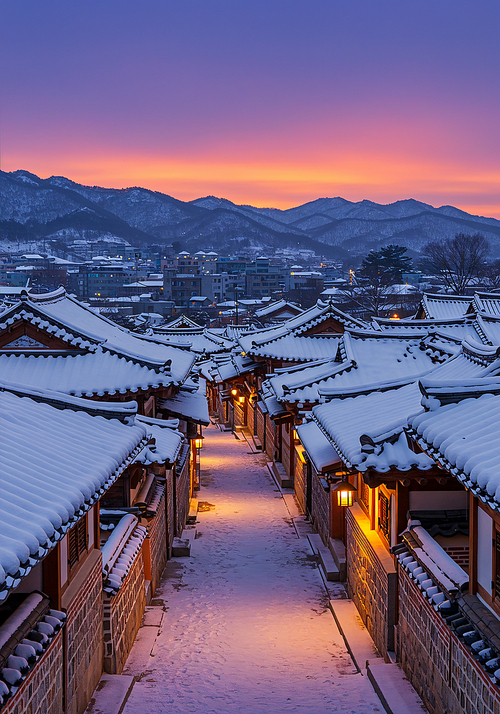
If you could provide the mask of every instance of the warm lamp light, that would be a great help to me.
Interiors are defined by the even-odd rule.
[[[398,314],[396,313],[394,313],[391,318],[393,320],[398,320],[400,319]]]
[[[231,389],[231,393],[234,397],[235,396],[238,394],[238,390],[236,388],[232,388],[234,389]]]
[[[194,442],[196,449],[201,449],[203,446],[203,438],[204,438],[200,433],[194,440]]]
[[[239,401],[241,404],[244,403],[245,399],[246,398],[242,395],[240,396],[239,397]]]
[[[342,481],[337,484],[330,489],[337,492],[337,499],[338,505],[342,507],[352,507],[354,500],[354,494],[358,490],[347,481]]]

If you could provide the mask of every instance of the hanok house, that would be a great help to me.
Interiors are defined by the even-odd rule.
[[[322,361],[335,359],[339,341],[346,328],[363,329],[366,325],[339,310],[330,302],[317,301],[317,304],[278,326],[240,336],[239,341],[243,356],[247,357],[259,365],[252,372],[252,378],[248,380],[237,380],[236,393],[233,394],[234,384],[229,391],[233,409],[238,410],[237,403],[244,403],[250,399],[255,406],[252,413],[253,427],[257,442],[273,461],[281,463],[281,438],[284,427],[278,426],[280,421],[287,425],[291,417],[285,414],[286,410],[280,408],[278,413],[271,416],[262,389],[264,379],[279,370],[286,371],[298,365],[304,365]],[[240,402],[240,396],[244,397],[246,401]],[[223,385],[225,392],[228,386]],[[258,401],[254,395],[259,395]]]
[[[136,404],[98,403],[45,390],[36,390],[4,383],[0,388],[0,561],[0,700],[4,714],[37,712],[78,714],[84,710],[101,676],[103,665],[103,563],[99,531],[99,504],[101,499],[149,441],[146,426],[135,421]],[[131,544],[135,555],[126,554],[126,563],[121,557],[123,550],[114,549],[110,574],[125,581],[137,562],[142,565],[142,532],[137,518],[132,517],[126,542]]]
[[[268,456],[278,462],[275,468],[281,472],[281,484],[293,486],[299,503],[306,513],[311,502],[311,495],[307,490],[308,479],[304,477],[304,466],[299,456],[297,442],[294,438],[293,425],[299,424],[311,411],[314,406],[332,397],[337,397],[347,393],[369,392],[387,383],[394,384],[397,380],[401,385],[413,381],[447,359],[459,348],[454,344],[445,351],[443,347],[430,349],[425,340],[427,336],[425,331],[379,331],[347,329],[337,341],[333,359],[277,370],[262,386],[262,399],[267,412],[267,432],[265,438],[270,434],[273,451],[267,450]],[[269,426],[274,423],[274,430]]]
[[[487,376],[483,367],[483,376],[443,381],[429,378],[421,381],[423,411],[410,419],[410,434],[417,445],[460,483],[467,490],[469,519],[469,563],[460,568],[448,559],[434,539],[430,538],[423,523],[413,522],[404,536],[404,544],[396,549],[399,585],[398,655],[410,680],[432,713],[456,713],[466,711],[495,712],[500,710],[500,499],[499,481],[500,459],[499,425],[500,419],[500,381],[498,376]]]
[[[158,343],[152,338],[137,335],[122,328],[67,295],[62,289],[42,295],[23,295],[20,302],[0,314],[0,371],[4,379],[31,387],[57,390],[79,397],[120,402],[133,398],[137,403],[139,413],[151,419],[161,416],[160,401],[174,397],[186,382],[195,358],[188,350]],[[189,453],[188,444],[183,446],[176,460],[176,483],[182,485],[173,493],[169,503],[174,505],[167,531],[172,534],[181,529],[189,508],[189,498],[195,473],[194,445]],[[192,439],[197,427],[185,417],[183,430],[188,439]]]
[[[417,382],[402,386],[385,384],[379,391],[345,394],[313,409],[313,419],[337,453],[342,463],[332,467],[326,478],[330,489],[313,489],[313,498],[323,499],[323,512],[329,517],[326,522],[316,524],[327,545],[329,536],[344,537],[347,561],[347,588],[379,650],[384,655],[397,649],[398,589],[396,568],[390,549],[401,542],[401,533],[406,530],[408,520],[425,522],[445,550],[454,556],[460,555],[462,564],[468,558],[467,539],[468,526],[466,493],[462,485],[436,464],[433,459],[410,442],[405,431],[408,416],[420,409],[420,392]],[[338,509],[336,487],[341,479],[347,480],[357,491],[357,503],[346,509]],[[320,514],[322,510],[318,506],[315,513]]]
[[[77,396],[83,396],[98,400],[121,401],[132,398],[137,402],[139,413],[155,418],[158,399],[173,396],[189,375],[195,357],[187,351],[157,343],[153,338],[137,335],[122,328],[67,295],[63,288],[53,292],[39,295],[23,294],[20,301],[0,314],[0,369],[4,379],[35,387],[53,389]]]
[[[279,299],[281,300],[274,301],[263,307],[257,309],[254,314],[255,318],[264,324],[279,323],[294,317],[302,313],[304,311],[297,305],[284,299]]]

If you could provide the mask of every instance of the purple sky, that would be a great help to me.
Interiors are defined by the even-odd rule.
[[[284,207],[325,195],[387,202],[410,196],[437,205],[449,203],[479,214],[500,216],[500,4],[498,0],[411,2],[377,0],[303,0],[212,0],[135,0],[0,0],[1,120],[2,169],[9,171],[24,168],[44,177],[57,173],[85,183],[114,186],[143,185],[186,200],[208,194],[222,195],[235,201]]]

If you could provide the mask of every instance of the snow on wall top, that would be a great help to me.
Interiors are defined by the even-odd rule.
[[[160,408],[175,416],[185,420],[190,420],[208,426],[210,422],[206,396],[199,392],[193,392],[181,389],[181,391],[173,397],[168,399],[160,399],[158,402]]]
[[[417,382],[399,388],[343,399],[336,399],[313,408],[314,418],[330,440],[337,451],[347,465],[362,471],[372,468],[380,472],[385,472],[393,468],[404,472],[414,467],[425,471],[434,465],[432,459],[425,454],[415,454],[410,450],[404,430],[409,415],[418,411],[421,407],[421,395]]]
[[[133,414],[127,423],[100,415],[94,416],[77,408],[85,400],[72,400],[68,409],[58,408],[43,401],[35,401],[31,398],[18,396],[8,391],[0,391],[0,479],[0,597],[17,584],[54,545],[114,481],[142,447],[147,433],[144,426],[135,422]],[[90,401],[89,409],[99,409],[99,405]],[[65,403],[65,395],[59,394],[61,404]],[[46,399],[54,398],[54,393],[47,393]]]
[[[300,440],[309,457],[312,462],[316,472],[321,474],[326,469],[336,463],[340,463],[340,457],[320,428],[312,420],[296,427]]]

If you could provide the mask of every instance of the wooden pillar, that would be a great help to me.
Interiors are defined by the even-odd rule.
[[[478,504],[477,499],[469,490],[468,494],[469,502],[469,592],[473,594],[477,593],[477,554],[478,532]]]
[[[400,534],[407,528],[407,513],[409,509],[409,488],[402,485],[401,481],[396,481],[396,488],[396,542],[399,543],[402,541]]]

